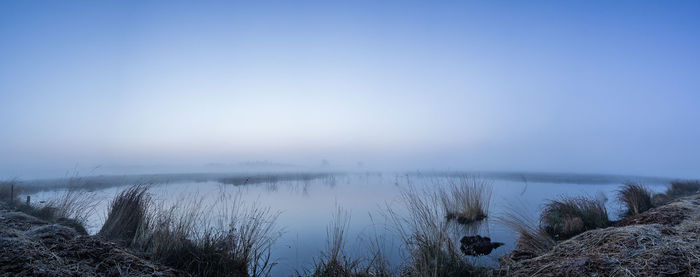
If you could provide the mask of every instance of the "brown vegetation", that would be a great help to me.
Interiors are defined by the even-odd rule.
[[[333,217],[326,230],[327,234],[327,250],[323,252],[321,258],[314,267],[313,273],[309,276],[320,277],[327,277],[336,276],[340,277],[347,276],[355,276],[360,275],[355,271],[359,271],[359,260],[353,260],[348,257],[344,250],[346,241],[345,232],[349,225],[350,221],[350,216],[348,212],[338,207]]]
[[[671,182],[669,187],[666,192],[669,197],[674,198],[692,195],[695,194],[700,193],[700,181],[675,181]]]
[[[540,216],[540,224],[543,230],[547,232],[551,237],[557,240],[567,239],[588,230],[607,227],[610,223],[605,205],[601,200],[597,200],[584,197],[563,197],[559,200],[552,200],[545,204],[545,207]]]
[[[463,176],[455,179],[450,179],[446,185],[439,184],[438,193],[445,211],[445,217],[449,220],[455,220],[461,224],[467,224],[479,221],[485,219],[488,215],[488,211],[490,204],[492,189],[489,181],[475,177]]]
[[[97,204],[93,194],[86,191],[70,188],[56,195],[56,198],[42,203],[32,203],[28,200],[23,202],[18,200],[20,193],[24,193],[24,188],[18,181],[10,181],[0,182],[0,200],[15,209],[48,222],[56,223],[73,228],[79,233],[83,235],[87,234],[85,227],[89,217],[93,214],[94,208]]]
[[[617,191],[617,198],[620,203],[624,206],[623,216],[636,215],[646,211],[653,207],[652,194],[645,186],[639,184],[631,183],[626,183],[621,189]]]
[[[550,251],[532,258],[511,262],[494,271],[495,275],[508,276],[695,276],[700,274],[700,217],[700,194],[675,201],[663,207],[657,208],[633,217],[627,224],[637,224],[626,226],[592,230],[581,234],[558,244]],[[673,222],[667,219],[674,218]]]
[[[128,188],[117,195],[110,204],[106,220],[98,234],[108,240],[117,242],[127,246],[133,246],[138,232],[147,227],[148,221],[148,210],[150,203],[150,197],[147,193],[147,187],[138,185]]]
[[[519,234],[515,249],[509,254],[505,256],[502,260],[506,262],[532,258],[540,255],[552,249],[556,243],[554,239],[537,224],[536,220],[527,215],[523,210],[511,207],[507,213],[496,218],[501,222],[509,229]]]
[[[460,237],[453,232],[453,227],[445,218],[444,209],[439,193],[428,191],[421,191],[409,186],[401,194],[401,205],[397,208],[407,211],[407,215],[403,215],[394,207],[387,205],[387,216],[392,229],[398,234],[409,256],[407,263],[401,275],[406,276],[477,276],[484,273],[484,268],[472,265],[463,253],[459,250],[458,244]]]
[[[231,197],[222,192],[221,197],[215,204],[229,204],[220,208],[224,211],[218,216],[219,220],[215,223],[207,217],[213,209],[202,206],[202,199],[183,199],[176,204],[166,208],[152,200],[147,188],[142,186],[133,186],[123,191],[112,201],[108,217],[100,233],[104,237],[126,245],[137,251],[145,253],[154,260],[196,276],[262,276],[268,274],[272,264],[270,257],[270,248],[277,236],[275,224],[276,214],[271,214],[268,209],[245,205],[236,197]]]
[[[3,275],[14,276],[151,276],[186,276],[183,273],[143,259],[131,252],[121,248],[114,243],[108,242],[96,237],[81,235],[71,228],[61,225],[53,224],[21,212],[11,212],[7,207],[0,204],[0,260],[0,271]]]

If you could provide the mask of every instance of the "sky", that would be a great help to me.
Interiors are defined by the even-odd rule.
[[[204,165],[259,161],[297,165],[301,169],[317,168],[324,159],[335,168],[347,168],[496,171],[524,171],[626,174],[688,178],[700,178],[700,2],[692,1],[281,1],[0,1],[0,178],[62,175],[71,170],[106,173],[128,173],[129,169],[201,171]]]

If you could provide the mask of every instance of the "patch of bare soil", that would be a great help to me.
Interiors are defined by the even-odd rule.
[[[80,235],[72,228],[57,224],[52,224],[20,212],[13,212],[0,205],[0,275],[5,276],[185,276],[185,274],[170,268],[156,264],[137,256],[113,243],[104,240],[98,237]]]
[[[669,204],[620,222],[614,227],[588,231],[558,244],[550,251],[542,255],[528,259],[506,261],[500,269],[494,271],[494,275],[503,276],[700,276],[700,194],[679,199]]]

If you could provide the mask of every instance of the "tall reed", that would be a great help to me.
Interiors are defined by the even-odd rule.
[[[344,251],[347,238],[345,233],[350,223],[350,213],[340,207],[337,207],[329,224],[326,229],[327,239],[327,245],[326,250],[322,254],[321,260],[316,263],[314,272],[310,275],[316,277],[333,276],[355,276],[354,272],[359,264],[359,260],[351,260]]]
[[[386,210],[388,219],[392,227],[402,241],[404,249],[408,254],[408,262],[404,270],[405,275],[412,276],[472,276],[480,273],[480,269],[472,265],[460,251],[458,245],[459,237],[451,231],[449,223],[445,218],[445,211],[439,193],[425,189],[419,190],[410,185],[401,192],[401,198],[398,207],[387,204]]]

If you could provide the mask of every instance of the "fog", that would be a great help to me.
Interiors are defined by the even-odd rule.
[[[149,3],[138,7],[126,2],[44,2],[0,2],[0,178],[33,178],[58,177],[75,172],[82,174],[109,174],[278,170],[303,171],[326,170],[437,170],[557,172],[623,174],[685,178],[700,178],[700,75],[700,23],[698,2],[610,2],[604,1],[515,3],[505,6],[490,2],[420,4],[416,2],[278,3],[274,5],[213,2],[197,5],[177,2]]]

